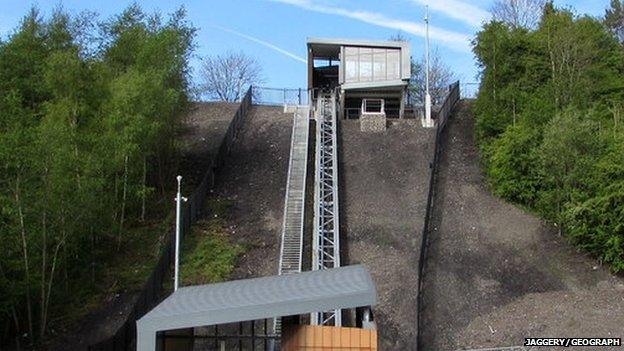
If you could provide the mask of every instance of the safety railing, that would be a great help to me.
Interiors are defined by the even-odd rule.
[[[421,244],[418,265],[419,274],[417,299],[418,311],[418,320],[417,337],[418,349],[422,349],[421,340],[421,332],[423,301],[423,276],[425,269],[425,264],[429,240],[430,226],[430,219],[432,211],[435,194],[435,187],[436,175],[438,167],[442,139],[441,137],[447,122],[456,104],[460,98],[460,87],[459,80],[449,86],[449,92],[444,100],[438,113],[434,149],[433,154],[432,167],[430,171],[429,187],[426,204],[424,222],[421,235]]]
[[[300,88],[291,89],[287,88],[276,88],[257,86],[253,86],[253,103],[260,105],[275,105],[279,106],[284,105],[308,105],[309,97],[308,90]]]
[[[459,80],[449,86],[449,92],[439,109],[437,113],[436,122],[438,126],[437,129],[437,133],[440,133],[444,128],[455,104],[460,98],[460,93]]]

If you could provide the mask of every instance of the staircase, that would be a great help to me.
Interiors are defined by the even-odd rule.
[[[309,108],[298,106],[294,114],[289,165],[285,198],[284,212],[278,274],[289,274],[301,272],[302,268],[303,235],[304,225],[305,189],[306,181],[309,127]],[[274,331],[277,335],[281,335],[281,319],[277,317],[274,321]]]
[[[301,273],[304,218],[306,172],[308,149],[309,119],[307,107],[297,107],[294,117],[291,145],[290,157],[285,200],[281,247],[280,252],[279,274]]]

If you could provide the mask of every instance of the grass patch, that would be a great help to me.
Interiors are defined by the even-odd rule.
[[[230,201],[219,199],[207,199],[207,207],[208,219],[197,222],[193,227],[191,234],[185,238],[182,247],[180,278],[182,285],[197,285],[224,281],[231,273],[235,267],[237,258],[245,251],[242,246],[232,242],[226,223],[229,212],[232,205]]]

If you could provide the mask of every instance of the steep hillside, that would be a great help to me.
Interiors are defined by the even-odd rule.
[[[380,348],[384,350],[403,350],[416,348],[418,263],[421,231],[423,224],[430,172],[429,164],[433,150],[434,131],[421,128],[419,120],[394,120],[386,132],[377,134],[360,132],[358,120],[341,121],[339,145],[341,205],[341,236],[343,264],[362,263],[370,270],[376,284],[379,301],[374,310],[380,333]]]
[[[609,274],[606,268],[576,251],[562,238],[557,235],[557,230],[530,214],[492,195],[486,185],[479,166],[478,150],[474,138],[474,119],[470,103],[462,102],[445,131],[437,185],[429,250],[424,278],[424,311],[422,327],[423,343],[427,350],[451,350],[455,349],[521,345],[526,336],[563,336],[588,337],[621,335],[624,322],[624,281]]]

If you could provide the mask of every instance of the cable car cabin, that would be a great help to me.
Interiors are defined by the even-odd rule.
[[[385,131],[385,118],[404,118],[406,113],[407,89],[411,74],[410,55],[410,46],[408,42],[400,41],[371,41],[309,38],[307,42],[308,52],[308,87],[312,92],[312,99],[316,98],[319,91],[326,89],[336,89],[338,102],[337,111],[339,118],[351,119],[360,118],[362,124],[372,121],[374,125],[372,130],[380,129],[382,124]]]

